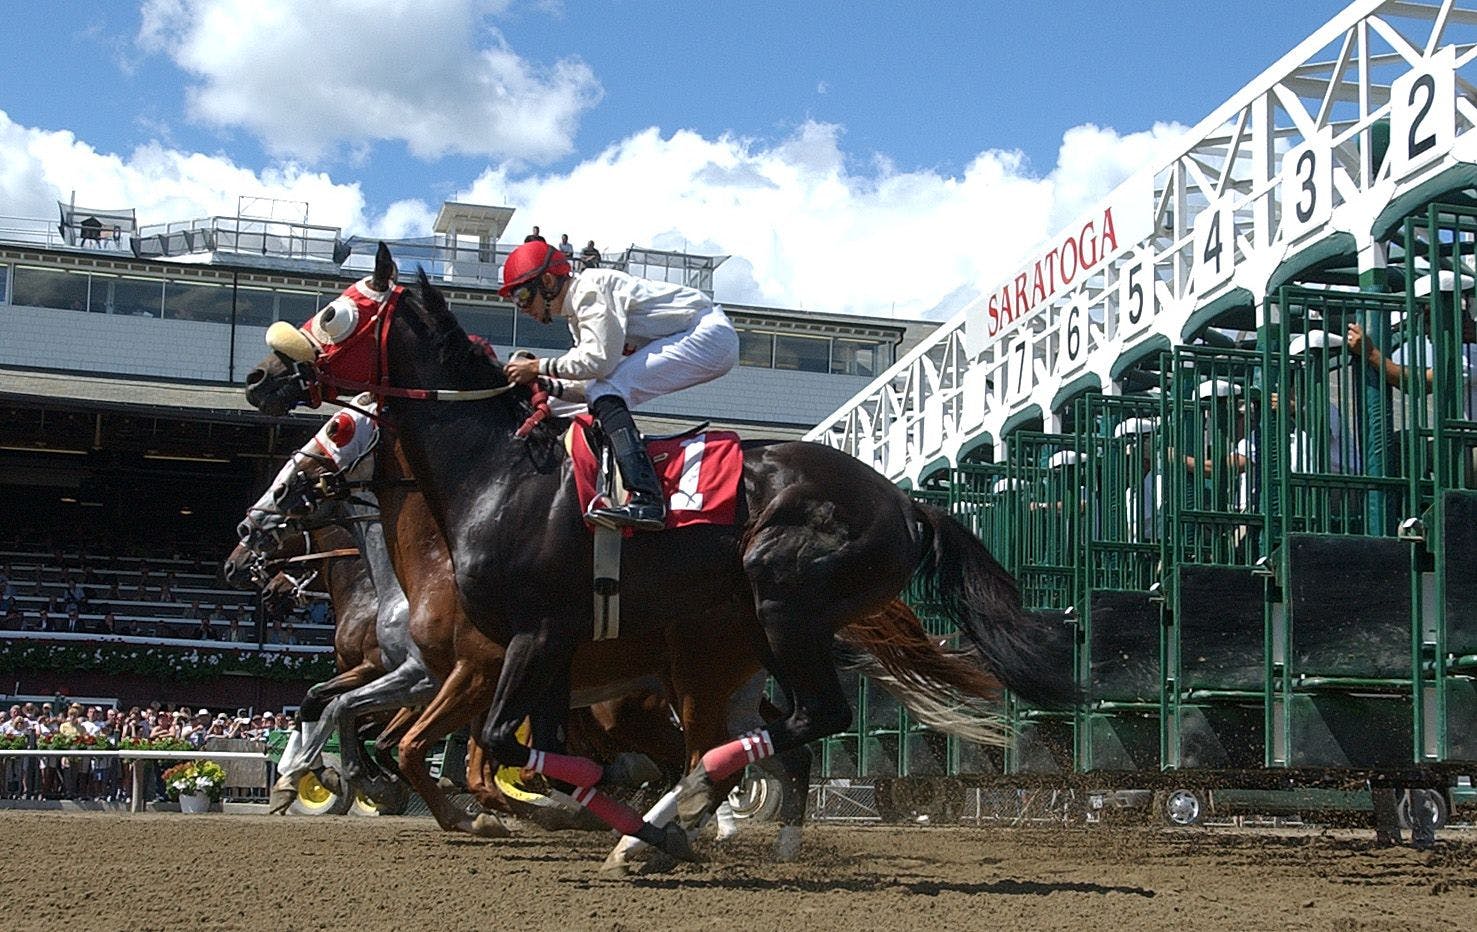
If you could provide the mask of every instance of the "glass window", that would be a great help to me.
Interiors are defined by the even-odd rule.
[[[5,265],[0,265],[0,304],[6,303],[8,291],[7,289],[8,283],[9,267]]]
[[[286,321],[296,326],[302,326],[329,302],[322,295],[312,292],[278,291],[276,319]],[[244,323],[238,319],[238,323]]]
[[[187,282],[170,280],[165,284],[165,316],[169,319],[202,321],[220,323],[229,323],[231,318],[231,288],[226,285],[198,282]]]
[[[516,338],[513,344],[517,349],[546,349],[567,350],[574,344],[567,321],[561,317],[554,318],[549,324],[541,324],[535,320],[524,315],[518,315],[516,319]]]
[[[781,369],[826,373],[830,371],[830,339],[825,337],[813,337],[784,334],[776,334],[775,339],[775,356],[774,369]]]
[[[762,368],[773,368],[774,338],[772,334],[738,330],[740,344],[739,365]]]
[[[87,310],[89,286],[87,274],[29,267],[17,266],[14,271],[12,303],[25,306],[79,310]]]
[[[457,304],[452,306],[452,310],[463,327],[468,333],[482,336],[498,346],[510,347],[514,345],[514,313],[511,308],[481,305]],[[537,326],[536,322],[529,320],[529,324]]]
[[[882,344],[875,342],[836,338],[833,343],[831,371],[835,374],[843,374],[873,378],[883,370],[881,363]]]
[[[157,318],[161,316],[163,282],[159,280],[127,278],[116,278],[108,280],[111,294],[104,290],[104,280],[94,275],[93,284],[93,310],[98,310],[98,304],[106,299],[107,312],[120,315]]]
[[[276,293],[269,289],[236,287],[236,323],[241,326],[268,327],[276,318]],[[304,321],[312,314],[303,316]],[[313,312],[319,310],[315,305]]]

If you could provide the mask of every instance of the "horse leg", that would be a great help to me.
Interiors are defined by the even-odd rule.
[[[357,718],[376,712],[397,711],[402,708],[421,704],[435,689],[435,683],[419,663],[412,660],[405,663],[389,674],[365,686],[345,694],[334,700],[335,719],[334,724],[340,735],[341,773],[351,782],[362,779],[364,772],[362,753],[357,731]]]
[[[270,812],[285,813],[297,796],[297,780],[308,771],[314,769],[325,745],[333,733],[332,717],[325,715],[333,698],[371,682],[384,673],[376,664],[363,663],[309,689],[297,724],[278,764],[279,777],[270,793]]]
[[[512,814],[514,810],[496,782],[496,770],[480,743],[480,735],[485,724],[487,712],[479,711],[472,716],[469,729],[472,738],[468,742],[466,762],[466,779],[467,789],[484,809]],[[490,700],[491,684],[488,684],[485,697],[480,690],[478,696],[468,696],[467,705],[474,709],[485,706]],[[482,682],[488,682],[484,676]]]
[[[694,860],[685,833],[675,826],[658,828],[646,822],[629,807],[596,789],[605,776],[602,766],[586,758],[523,747],[515,733],[526,716],[532,721],[535,744],[559,744],[557,730],[550,734],[549,726],[567,714],[573,643],[551,643],[548,638],[533,632],[519,632],[510,639],[495,696],[483,733],[483,746],[498,764],[520,767],[572,786],[571,799],[622,835],[632,835],[682,860]],[[562,695],[555,696],[552,685],[563,686]],[[543,708],[534,707],[537,698],[543,698]]]
[[[400,709],[375,739],[374,759],[384,772],[397,776],[401,775],[399,765],[394,756],[390,752],[391,746],[397,746],[400,740],[421,714],[421,709],[414,707]]]
[[[803,745],[777,754],[773,757],[758,761],[756,765],[778,779],[783,789],[783,795],[778,813],[780,829],[774,845],[773,853],[777,861],[792,861],[799,855],[801,835],[807,811],[810,777],[814,759],[810,746]],[[787,715],[793,704],[789,697],[782,697],[784,709],[776,709],[763,701],[755,703],[752,720],[761,728],[771,721]],[[776,714],[767,716],[760,712],[760,705],[767,706]]]
[[[425,762],[429,750],[472,717],[472,702],[485,702],[485,678],[475,665],[464,660],[458,660],[436,694],[399,744],[399,762],[402,774],[415,790],[426,802],[438,824],[444,831],[461,831],[480,837],[503,837],[510,833],[496,816],[481,814],[474,817],[458,809],[431,776]]]
[[[815,605],[815,612],[796,610],[808,600],[783,597],[785,593],[765,594],[763,584],[756,584],[756,600],[766,640],[760,650],[771,673],[794,705],[787,716],[773,725],[752,731],[704,753],[698,765],[678,785],[678,819],[684,824],[695,824],[712,803],[717,785],[742,770],[746,766],[844,730],[851,723],[852,709],[838,678],[831,654],[833,624],[823,608]]]

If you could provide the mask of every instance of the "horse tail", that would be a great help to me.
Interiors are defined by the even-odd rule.
[[[973,654],[945,649],[926,632],[911,608],[897,599],[879,613],[846,626],[838,632],[835,653],[840,667],[871,678],[904,704],[919,722],[940,731],[979,743],[999,746],[1006,744],[1010,733],[999,708],[1000,683],[971,659]]]
[[[1071,647],[1066,641],[1066,626],[1024,611],[1017,583],[990,553],[981,541],[941,509],[915,502],[916,511],[932,530],[932,547],[925,555],[917,572],[935,587],[938,600],[981,656],[988,669],[1013,692],[1040,708],[1069,709],[1080,701],[1081,693],[1071,676],[1071,663],[1065,659]]]

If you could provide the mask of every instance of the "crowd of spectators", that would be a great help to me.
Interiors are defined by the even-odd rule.
[[[601,255],[593,240],[589,240],[586,245],[577,256],[567,234],[562,234],[557,247],[566,260],[578,270],[597,268],[601,266]],[[533,226],[531,233],[524,237],[524,242],[548,242],[542,235],[538,226]]]
[[[55,736],[95,739],[100,747],[117,747],[133,742],[185,742],[194,748],[205,748],[212,739],[265,740],[269,732],[291,728],[291,721],[285,714],[236,709],[233,714],[201,708],[194,712],[155,702],[148,707],[114,708],[57,702],[12,703],[0,725],[0,741],[11,747],[38,749]],[[3,757],[3,796],[24,799],[61,798],[105,800],[127,800],[132,784],[132,766],[147,770],[145,785],[157,799],[164,791],[157,778],[162,769],[154,762],[125,762],[113,757],[93,757],[70,749],[53,756]]]

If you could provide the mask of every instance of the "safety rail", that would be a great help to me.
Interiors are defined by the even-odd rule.
[[[143,761],[228,760],[262,762],[268,765],[269,770],[264,786],[270,786],[272,759],[264,752],[186,750],[180,751],[126,750],[97,750],[86,748],[71,749],[15,750],[0,749],[0,757],[41,758],[77,757],[115,759],[122,761]],[[143,768],[135,767],[131,775],[132,783],[129,804],[129,812],[144,812],[143,787]]]

